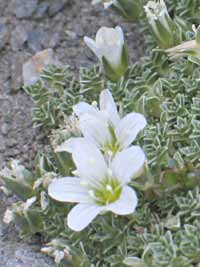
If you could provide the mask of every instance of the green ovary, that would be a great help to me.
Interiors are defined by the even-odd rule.
[[[107,178],[101,183],[103,184],[99,187],[94,189],[95,200],[97,204],[102,205],[106,205],[111,203],[114,202],[119,199],[122,192],[122,188],[120,182],[116,179],[111,178]]]

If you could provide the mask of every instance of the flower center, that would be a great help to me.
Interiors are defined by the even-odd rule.
[[[106,152],[111,152],[113,156],[118,152],[121,150],[120,144],[118,142],[115,132],[114,128],[113,128],[110,124],[109,129],[111,136],[111,142],[108,142],[107,145],[106,143],[104,148],[103,151]]]
[[[89,192],[93,193],[91,195],[94,199],[97,204],[102,205],[107,205],[119,199],[122,191],[121,183],[116,179],[108,177],[106,177],[102,182],[100,186],[94,188],[94,189]]]

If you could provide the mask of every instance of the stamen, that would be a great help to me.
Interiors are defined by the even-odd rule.
[[[109,184],[106,185],[106,190],[112,193],[113,195],[113,190],[111,185]]]

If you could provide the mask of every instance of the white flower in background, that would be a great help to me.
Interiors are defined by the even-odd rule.
[[[197,58],[200,59],[200,45],[195,41],[197,40],[190,40],[192,41],[183,42],[183,43],[179,45],[166,50],[166,51],[172,59],[184,56],[192,56]]]
[[[167,48],[171,47],[174,43],[174,27],[172,19],[170,17],[165,3],[164,0],[160,0],[156,1],[149,1],[144,7],[145,12],[152,30],[157,40],[160,47],[163,48]]]
[[[112,80],[118,80],[126,71],[128,67],[128,58],[125,45],[123,32],[120,26],[115,27],[117,28],[113,28],[101,27],[98,31],[96,35],[96,40],[94,40],[88,37],[84,37],[84,40],[87,45],[99,59],[104,69],[106,75]]]
[[[117,0],[110,0],[112,1],[106,0],[108,1],[104,0],[93,0],[92,3],[93,5],[98,4],[102,2],[103,2],[105,10],[107,8],[108,8],[117,2]]]
[[[140,131],[145,127],[147,123],[145,118],[142,114],[136,113],[130,113],[121,119],[117,111],[117,107],[111,94],[109,90],[102,90],[100,97],[100,109],[92,105],[90,105],[84,102],[81,102],[73,107],[73,111],[79,118],[79,128],[83,135],[97,145],[101,150],[110,154],[114,155],[118,152],[128,147],[135,139]],[[58,147],[56,151],[65,151],[65,142]]]
[[[166,51],[169,55],[171,59],[175,59],[179,57],[185,56],[189,56],[189,60],[190,58],[193,62],[192,58],[196,58],[198,61],[195,62],[199,64],[200,64],[200,26],[196,27],[195,25],[192,25],[192,28],[195,34],[196,39],[194,40],[183,42],[183,43],[179,45],[166,50]]]
[[[139,146],[133,146],[118,153],[116,155],[113,160],[107,164],[101,152],[95,145],[85,138],[70,138],[64,147],[67,151],[72,153],[72,157],[76,166],[78,177],[68,177],[59,179],[52,182],[48,189],[49,196],[58,201],[65,202],[79,203],[69,212],[67,219],[68,226],[75,231],[80,231],[86,227],[98,214],[104,211],[110,211],[116,214],[123,215],[127,215],[132,213],[135,211],[138,201],[135,191],[126,184],[130,182],[131,178],[136,176],[142,170],[145,160],[145,156],[142,150]]]
[[[101,3],[103,3],[105,9],[111,8],[112,9],[124,18],[129,21],[135,21],[141,16],[143,12],[142,8],[142,1],[140,0],[93,0],[92,3],[93,5]]]

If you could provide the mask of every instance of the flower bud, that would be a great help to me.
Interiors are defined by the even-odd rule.
[[[105,9],[110,8],[112,9],[124,18],[129,21],[135,21],[139,19],[143,13],[142,6],[142,1],[140,0],[112,0],[108,1],[104,0],[93,0],[92,3],[95,4],[101,2],[105,3],[104,4],[104,7]]]
[[[113,28],[101,27],[98,31],[96,35],[96,39],[95,41],[90,38],[84,36],[84,40],[88,47],[93,51],[100,61],[103,69],[107,77],[113,81],[115,81],[119,80],[121,76],[123,76],[126,71],[128,67],[128,57],[126,47],[124,41],[124,37],[122,29],[119,27]]]
[[[153,33],[157,41],[160,48],[169,48],[173,46],[174,44],[174,37],[175,39],[174,28],[175,28],[173,22],[168,13],[164,0],[159,0],[157,1],[149,1],[144,7],[144,9]]]
[[[180,57],[187,56],[189,60],[200,65],[200,26],[199,26],[196,28],[193,24],[193,30],[195,33],[195,40],[187,41],[179,45],[166,50],[166,51],[171,59],[175,59]]]

